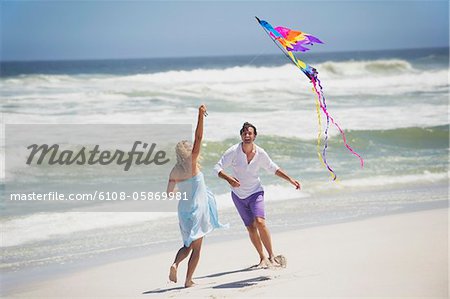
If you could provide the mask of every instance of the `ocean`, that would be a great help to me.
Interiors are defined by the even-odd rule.
[[[207,239],[218,241],[224,238],[245,237],[246,232],[232,204],[227,184],[214,176],[212,168],[228,147],[240,141],[239,130],[246,120],[258,127],[257,144],[264,148],[274,161],[302,184],[302,190],[298,191],[277,177],[265,173],[261,176],[266,192],[267,221],[270,229],[279,231],[415,210],[446,207],[448,195],[449,120],[448,115],[449,90],[449,48],[305,54],[302,58],[318,70],[330,113],[345,131],[349,144],[364,158],[365,164],[361,169],[358,159],[347,151],[337,130],[330,126],[328,161],[340,179],[335,182],[318,159],[316,149],[318,127],[314,94],[309,80],[282,55],[271,55],[113,60],[0,62],[2,124],[189,124],[195,128],[197,107],[204,102],[208,108],[202,150],[202,168],[208,186],[216,195],[221,221],[231,224],[231,229],[213,232]],[[52,268],[66,269],[79,264],[94,264],[108,257],[144,255],[160,250],[176,251],[181,242],[176,212],[140,213],[75,212],[60,206],[42,212],[31,209],[12,209],[1,201],[2,279],[6,287],[14,285],[27,274]],[[5,184],[18,178],[5,177],[3,162],[1,196],[5,197]],[[3,139],[0,157],[5,160],[5,144]],[[69,179],[62,184],[71,185]]]

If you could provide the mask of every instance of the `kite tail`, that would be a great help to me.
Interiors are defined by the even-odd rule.
[[[316,98],[316,110],[318,121],[318,126],[317,145],[317,152],[319,159],[324,167],[326,167],[326,166],[322,157],[322,154],[320,153],[321,139],[321,133],[322,127],[320,111],[320,103],[318,98]],[[312,90],[314,93],[314,88]]]
[[[316,76],[315,78],[311,80],[313,84],[315,90],[319,97],[319,93],[321,95],[320,98],[323,99],[323,104],[321,101],[321,107],[323,111],[327,117],[327,121],[330,120],[338,129],[339,130],[343,140],[344,144],[346,147],[351,153],[359,158],[361,167],[365,166],[364,165],[364,161],[362,157],[357,153],[353,150],[347,142],[346,137],[344,132],[338,124],[334,120],[329,114],[327,109],[326,106],[325,98],[323,94],[323,90],[320,81],[320,79]],[[316,82],[316,80],[320,89],[320,93],[317,89]],[[326,149],[327,148],[324,148],[324,153]]]
[[[328,139],[329,135],[328,135],[330,123],[330,118],[328,114],[326,115],[327,119],[327,123],[324,134],[325,136],[323,152],[323,156],[325,157],[326,160],[326,153],[328,146]],[[325,97],[322,90],[322,86],[320,85],[320,81],[317,75],[317,73],[314,77],[315,80],[317,81],[320,88],[320,94],[319,99],[321,99],[321,102],[323,106],[325,109],[327,108],[326,103]],[[315,84],[313,84],[314,86],[314,88],[316,88]]]
[[[328,114],[326,114],[327,118],[327,126],[325,131],[324,148],[322,154],[320,154],[320,140],[321,134],[320,136],[321,126],[320,111],[319,107],[323,108],[324,107],[322,102],[323,94],[321,93],[317,90],[315,78],[318,78],[315,76],[310,78],[313,84],[313,90],[317,95],[316,103],[316,107],[318,118],[319,124],[318,145],[317,143],[318,149],[318,154],[320,158],[320,159],[326,168],[327,168],[331,175],[333,180],[334,180],[338,179],[334,171],[328,163],[326,157],[326,152],[328,145],[328,134],[329,122],[330,118]]]

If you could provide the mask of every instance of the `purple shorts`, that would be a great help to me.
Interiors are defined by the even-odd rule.
[[[264,191],[260,191],[251,195],[244,199],[239,198],[237,195],[232,192],[231,193],[233,201],[246,227],[247,226],[251,226],[256,217],[265,218],[264,205]]]

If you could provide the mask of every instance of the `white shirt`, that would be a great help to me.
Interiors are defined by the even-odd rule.
[[[240,187],[231,187],[232,191],[240,198],[243,199],[255,193],[263,190],[258,173],[259,169],[262,168],[271,173],[275,173],[279,168],[270,158],[263,148],[261,148],[255,144],[256,153],[250,163],[247,163],[247,157],[242,148],[242,142],[229,148],[223,155],[219,161],[215,166],[214,169],[217,174],[225,168],[232,166],[233,176],[238,179],[240,183]]]

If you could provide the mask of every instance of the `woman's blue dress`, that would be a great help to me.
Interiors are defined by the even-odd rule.
[[[212,231],[213,229],[227,227],[227,225],[222,225],[218,220],[218,213],[214,195],[206,186],[203,173],[199,172],[198,174],[186,180],[177,183],[178,191],[182,193],[186,192],[186,196],[183,195],[182,198],[187,198],[187,200],[180,200],[178,204],[178,211],[179,223],[184,245],[184,246],[189,247],[192,242],[204,236]]]

